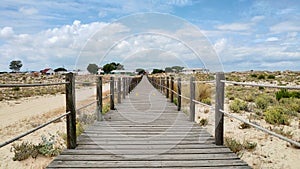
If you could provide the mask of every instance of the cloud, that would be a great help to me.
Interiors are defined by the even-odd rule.
[[[223,30],[238,31],[242,31],[249,30],[251,27],[251,25],[243,23],[234,23],[230,24],[226,24],[218,26],[217,27],[218,29]]]
[[[227,44],[227,39],[223,38],[218,40],[217,41],[214,45],[214,47],[217,53],[220,54],[225,48]]]
[[[19,9],[19,13],[20,12],[24,15],[33,15],[38,13],[38,10],[36,8],[30,7],[22,7]]]
[[[253,16],[255,17],[251,18],[251,21],[255,23],[261,21],[265,19],[265,16]]]
[[[91,36],[105,26],[108,23],[99,22],[95,22],[88,24],[81,24],[81,21],[75,20],[72,24],[54,28],[39,32],[35,34],[15,34],[12,28],[6,27],[0,30],[0,38],[9,38],[0,47],[0,52],[1,58],[5,58],[0,60],[0,65],[4,65],[8,64],[5,62],[18,58],[23,61],[24,69],[35,70],[40,70],[46,66],[50,66],[54,68],[62,65],[60,64],[64,64],[67,68],[72,69],[76,61],[77,56],[80,50],[84,44],[89,38]],[[3,67],[1,66],[0,70],[7,70],[7,66]]]
[[[270,37],[266,39],[267,42],[271,42],[278,41],[280,39],[277,37]]]
[[[281,22],[270,27],[270,31],[273,33],[277,33],[292,32],[300,32],[300,24],[299,20],[295,21],[287,21]]]
[[[1,29],[0,30],[0,38],[6,38],[4,39],[11,38],[14,36],[14,32],[12,27],[5,27]]]
[[[235,23],[225,24],[217,26],[215,27],[220,30],[231,31],[246,31],[252,29],[252,27],[256,25],[256,24],[266,18],[263,16],[254,16],[254,17],[250,19],[250,22],[244,23]]]

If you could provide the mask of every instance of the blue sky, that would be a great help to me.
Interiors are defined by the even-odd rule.
[[[1,0],[0,5],[0,71],[9,71],[8,66],[11,60],[20,59],[23,63],[23,70],[39,70],[48,67],[56,68],[63,66],[69,69],[73,69],[75,65],[82,62],[83,55],[78,59],[84,49],[95,47],[90,52],[98,51],[97,56],[102,55],[98,50],[105,50],[109,48],[93,44],[89,41],[95,33],[105,29],[109,24],[129,15],[152,12],[157,13],[169,14],[195,26],[206,38],[219,57],[225,71],[268,70],[300,70],[300,1],[296,0],[223,0],[197,0],[193,1],[185,0],[120,0],[116,1],[110,0],[68,0],[64,1],[60,0],[43,1],[33,0],[22,1],[18,0]],[[168,38],[155,35],[148,36],[142,35],[120,41],[116,48],[104,61],[100,59],[93,61],[100,65],[112,61],[119,60],[111,55],[121,55],[128,52],[121,60],[129,70],[137,66],[152,68],[161,68],[178,64],[189,67],[200,67],[207,64],[192,60],[193,56],[184,49],[178,50],[184,46]],[[115,35],[128,29],[120,26],[112,28],[109,33]],[[176,30],[176,34],[180,36],[187,32]],[[149,45],[144,44],[155,41],[156,47]],[[135,65],[129,65],[135,60],[137,61]],[[162,59],[159,63],[153,61]],[[128,59],[129,54],[133,60]]]

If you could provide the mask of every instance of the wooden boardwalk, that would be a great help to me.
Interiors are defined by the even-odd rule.
[[[76,149],[69,149],[64,151],[52,161],[48,168],[250,168],[246,163],[241,160],[225,146],[216,146],[214,143],[214,138],[205,130],[195,123],[188,121],[188,117],[183,113],[177,111],[177,107],[173,104],[167,101],[167,99],[152,86],[145,76],[140,83],[128,96],[122,103],[116,106],[116,110],[111,111],[105,115],[105,120],[101,122],[97,122],[86,130],[78,139],[78,145]]]

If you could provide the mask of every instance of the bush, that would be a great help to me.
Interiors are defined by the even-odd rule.
[[[13,159],[15,161],[21,161],[26,159],[30,157],[35,158],[39,155],[42,155],[47,157],[51,157],[59,155],[62,151],[64,149],[60,146],[55,146],[56,141],[54,135],[50,135],[50,138],[45,137],[47,136],[42,136],[42,142],[37,145],[35,145],[31,143],[25,142],[20,143],[22,144],[14,144],[13,143],[11,152],[12,151],[15,153]]]
[[[277,106],[273,106],[275,107],[269,107],[264,114],[264,118],[266,122],[274,125],[275,124],[276,124],[281,125],[279,124],[285,125],[289,125],[289,121],[288,117],[285,112],[285,109],[283,107]]]
[[[107,114],[105,113],[109,112],[110,108],[110,104],[105,104],[104,106],[103,104],[102,110],[102,114]]]
[[[195,87],[197,87],[196,90],[196,99],[201,101],[205,99],[211,98],[212,94],[212,90],[210,85],[206,84],[200,84]]]
[[[280,105],[284,106],[288,111],[287,114],[293,116],[298,116],[298,113],[300,113],[300,99],[294,98],[282,98],[280,101]]]
[[[225,145],[233,152],[239,154],[240,151],[245,150],[252,150],[256,148],[257,144],[258,143],[246,141],[245,140],[243,144],[236,140],[235,139],[226,137],[225,140]]]
[[[273,75],[268,75],[268,77],[266,78],[271,79],[275,79],[275,76]]]
[[[252,74],[249,76],[256,78],[258,76],[256,74]]]
[[[243,148],[242,144],[238,141],[232,138],[225,138],[225,144],[232,152],[236,153],[240,152]]]
[[[239,128],[242,129],[247,129],[252,127],[250,125],[246,123],[241,123],[243,124],[240,124]]]
[[[261,74],[258,76],[258,79],[265,79],[265,75]]]
[[[243,145],[244,149],[248,150],[252,150],[256,148],[257,144],[258,143],[252,142],[247,141],[243,143]]]
[[[248,107],[247,103],[243,101],[237,100],[235,100],[231,102],[229,106],[230,110],[234,113],[240,113],[241,110],[243,110],[247,111]]]
[[[20,91],[20,87],[14,87],[13,86],[12,91]]]
[[[177,99],[178,98],[173,98],[173,102],[176,106],[178,104]]]
[[[208,119],[204,118],[203,117],[200,121],[200,126],[206,126],[208,123]]]
[[[275,93],[276,97],[276,98],[278,101],[282,99],[283,98],[300,98],[300,92],[295,92],[297,91],[290,92],[286,89],[281,89],[281,90]]]
[[[255,102],[257,108],[264,110],[272,103],[276,102],[275,101],[272,97],[265,95],[260,95],[256,97]]]
[[[211,102],[211,99],[209,98],[207,98],[200,101],[205,104],[209,105],[213,104]]]

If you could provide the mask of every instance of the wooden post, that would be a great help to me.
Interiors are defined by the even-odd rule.
[[[167,77],[167,81],[166,88],[167,86],[166,91],[166,98],[169,98],[169,77]]]
[[[123,86],[123,94],[122,92],[123,96],[123,99],[125,99],[126,95],[126,78],[124,77],[122,78]]]
[[[75,149],[76,147],[76,107],[75,102],[76,104],[75,95],[75,77],[73,73],[70,73],[66,74],[66,82],[68,82],[66,85],[66,111],[69,112],[70,112],[67,116],[67,121],[66,119],[67,125],[67,148],[70,149]]]
[[[125,93],[127,96],[128,92],[128,77],[125,77]]]
[[[118,98],[117,98],[119,105],[121,102],[121,78],[118,78],[117,86],[118,94]]]
[[[170,80],[171,80],[171,84],[170,89],[171,87],[170,92],[171,94],[170,99],[171,103],[173,103],[174,95],[173,91],[174,89],[174,77],[172,76]]]
[[[195,85],[194,80],[195,82],[195,77],[192,76],[190,79],[190,121],[194,122],[195,120],[195,102],[192,100],[195,100]]]
[[[218,110],[224,110],[224,83],[220,81],[223,80],[225,80],[225,76],[223,72],[220,72],[216,74],[216,86],[215,111],[215,141],[216,145],[223,145],[224,137],[224,114]]]
[[[110,110],[114,110],[115,109],[114,104],[114,77],[111,77],[110,80]]]
[[[102,121],[103,120],[102,117],[102,109],[103,105],[102,98],[102,77],[100,77],[102,76],[98,77],[97,86],[97,119],[98,121]]]
[[[177,87],[177,94],[178,92],[177,99],[177,110],[180,111],[181,109],[181,78],[178,78]]]
[[[159,90],[161,93],[162,89],[161,85],[162,85],[161,77],[159,77]]]

